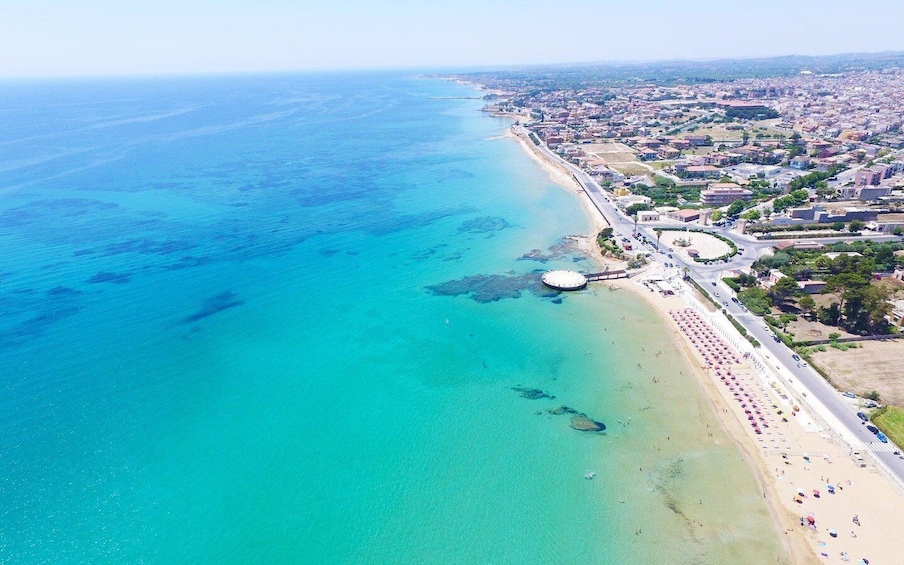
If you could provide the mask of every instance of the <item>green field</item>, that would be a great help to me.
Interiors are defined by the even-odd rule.
[[[885,409],[880,411],[872,420],[878,428],[884,432],[892,442],[899,446],[904,446],[904,409],[892,406],[889,406]]]

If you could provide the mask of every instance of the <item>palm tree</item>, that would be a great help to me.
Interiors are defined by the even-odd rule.
[[[657,252],[659,249],[659,241],[663,230],[659,228],[658,227],[655,231],[657,235],[657,239],[656,246]]]

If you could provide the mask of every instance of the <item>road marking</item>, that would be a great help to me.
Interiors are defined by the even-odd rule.
[[[888,444],[880,442],[868,442],[867,447],[869,451],[874,452],[893,452],[897,450],[895,446],[889,443]]]

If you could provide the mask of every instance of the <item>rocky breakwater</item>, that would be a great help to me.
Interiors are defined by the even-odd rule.
[[[549,415],[571,415],[570,422],[570,427],[576,430],[584,432],[604,432],[606,428],[605,424],[589,416],[585,413],[566,405],[560,405],[559,407],[546,410]],[[556,397],[540,389],[527,387],[518,386],[511,389],[517,392],[524,398],[531,400],[552,399]],[[542,412],[537,412],[537,414],[542,414]]]
[[[570,407],[563,405],[557,408],[548,410],[548,414],[557,415],[571,414],[570,425],[573,429],[590,432],[600,432],[606,429],[604,424],[595,420],[584,413]]]

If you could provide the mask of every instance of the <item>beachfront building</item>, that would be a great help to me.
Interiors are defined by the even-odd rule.
[[[798,281],[798,285],[802,290],[808,294],[819,294],[826,288],[827,284],[825,281],[811,280],[806,280],[802,281]]]
[[[713,183],[705,190],[701,192],[701,203],[708,206],[719,207],[729,205],[738,200],[749,200],[753,195],[752,191],[743,188],[739,185],[734,183]]]
[[[698,220],[700,217],[700,213],[698,210],[688,209],[682,209],[674,211],[668,214],[668,217],[679,222],[686,223]]]
[[[896,327],[900,328],[904,327],[904,300],[896,300],[892,302],[892,311],[888,318],[889,322]]]
[[[639,223],[653,222],[657,222],[661,220],[661,216],[659,212],[653,211],[637,211],[637,219]]]

